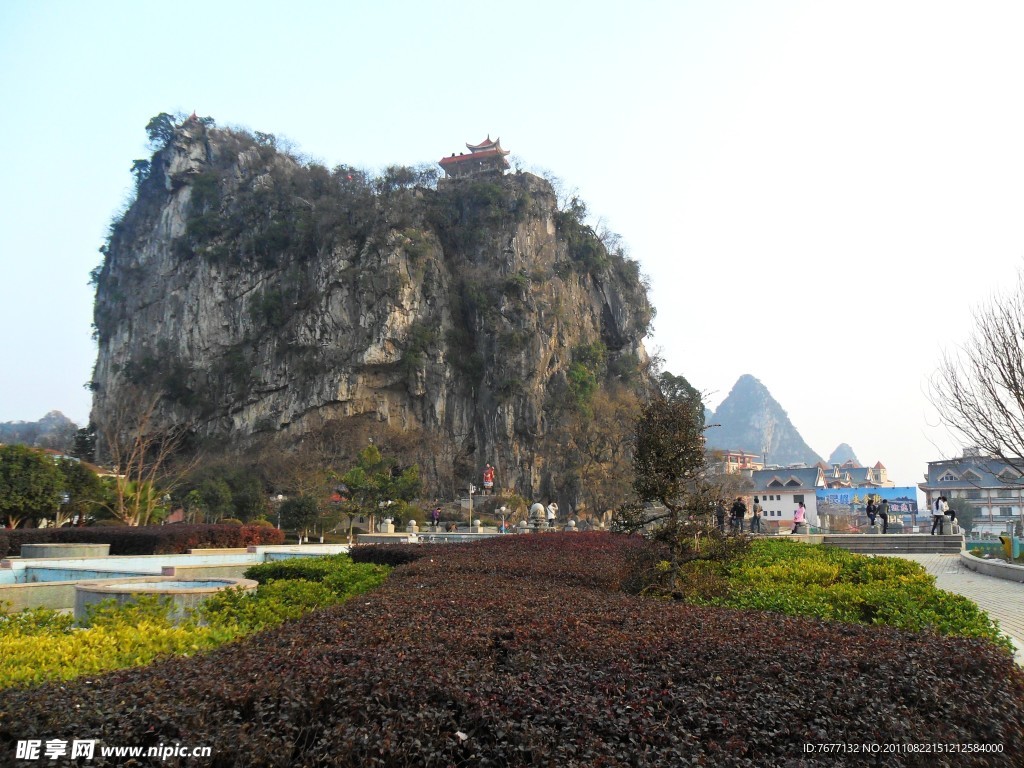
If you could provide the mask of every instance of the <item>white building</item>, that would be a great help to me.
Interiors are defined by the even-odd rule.
[[[775,468],[756,470],[752,473],[754,488],[749,494],[757,495],[764,510],[764,521],[778,523],[783,527],[793,525],[794,514],[800,501],[804,503],[808,522],[811,526],[819,526],[816,496],[816,490],[826,487],[824,472],[819,466],[798,468]]]

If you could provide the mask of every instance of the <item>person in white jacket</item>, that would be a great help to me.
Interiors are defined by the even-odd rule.
[[[932,512],[933,514],[933,523],[931,535],[935,535],[937,527],[941,535],[942,530],[942,526],[948,507],[946,497],[940,495],[933,504]]]

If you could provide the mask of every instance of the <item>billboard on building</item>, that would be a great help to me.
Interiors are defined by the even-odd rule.
[[[886,498],[889,502],[890,521],[894,517],[901,517],[905,524],[910,524],[918,512],[917,489],[913,487],[886,487],[876,488],[869,487],[865,488],[835,488],[817,489],[816,498],[819,511],[838,515],[865,516],[869,497],[873,497],[876,504]]]

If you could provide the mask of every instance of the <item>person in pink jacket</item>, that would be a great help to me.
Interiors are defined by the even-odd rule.
[[[797,509],[794,514],[794,527],[792,533],[796,533],[798,525],[806,523],[806,512],[804,503],[800,502]]]

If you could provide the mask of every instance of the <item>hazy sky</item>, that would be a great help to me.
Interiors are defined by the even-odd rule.
[[[942,352],[968,337],[973,307],[1015,279],[1024,251],[1024,8],[1020,2],[726,2],[369,2],[71,2],[8,0],[0,5],[0,277],[0,420],[34,420],[55,408],[84,424],[92,363],[90,270],[98,263],[106,226],[131,189],[131,160],[146,156],[144,127],[153,114],[180,110],[287,137],[313,159],[368,168],[433,162],[485,137],[498,137],[524,170],[548,170],[566,181],[627,244],[651,280],[658,316],[648,348],[718,404],[741,374],[752,373],[768,387],[813,449],[826,458],[839,442],[849,442],[865,464],[881,460],[899,484],[916,484],[931,461],[955,450],[924,395]]]

